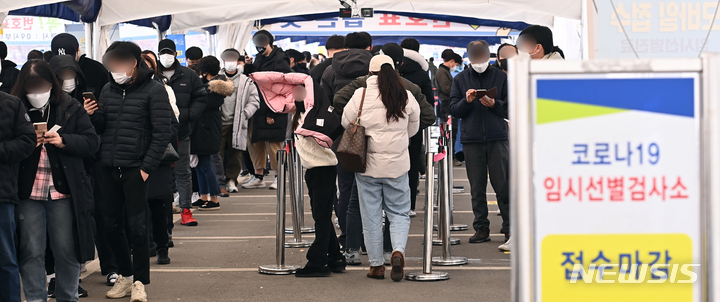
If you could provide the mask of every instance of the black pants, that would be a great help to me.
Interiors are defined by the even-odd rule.
[[[156,250],[166,249],[168,241],[168,223],[167,219],[168,209],[172,214],[172,195],[168,196],[169,197],[158,199],[148,199],[148,203],[150,211],[150,220],[152,224],[152,239],[156,246]]]
[[[483,227],[489,227],[488,212],[486,190],[487,186],[488,172],[491,184],[496,194],[498,206],[503,220],[501,233],[509,235],[510,229],[509,206],[509,157],[508,140],[483,143],[473,143],[463,144],[466,164],[467,175],[471,189],[471,196],[473,212],[475,217],[473,226],[476,231]]]
[[[418,133],[420,134],[412,137],[409,144],[408,151],[410,159],[410,169],[408,173],[411,201],[411,210],[415,210],[416,205],[417,193],[419,182],[419,173],[423,165],[422,146],[422,133]]]
[[[329,262],[333,262],[338,260],[342,257],[332,220],[333,204],[336,198],[336,189],[335,185],[336,173],[336,167],[331,166],[311,168],[307,170],[305,176],[311,203],[312,211],[312,216],[315,222],[315,239],[307,253],[308,267],[316,267],[325,265]]]
[[[110,246],[115,256],[120,274],[124,276],[134,276],[134,281],[140,281],[144,284],[150,284],[149,265],[149,246],[146,219],[148,205],[147,200],[147,184],[142,178],[139,168],[122,168],[104,167],[101,172],[100,187],[103,193],[103,214],[105,221],[105,229]],[[126,237],[126,228],[129,233]],[[132,248],[132,259],[130,252]]]
[[[355,173],[345,171],[338,163],[337,168],[337,181],[339,193],[339,197],[335,206],[335,211],[338,218],[338,223],[340,227],[341,233],[338,239],[341,246],[346,246],[346,221],[349,202],[353,184],[355,181]]]
[[[94,190],[95,208],[94,216],[96,229],[95,240],[96,248],[101,270],[101,274],[105,275],[118,272],[117,262],[109,242],[105,228],[105,221],[103,213],[102,191],[100,187],[100,180],[102,177],[103,168],[99,161],[93,166],[92,177]]]

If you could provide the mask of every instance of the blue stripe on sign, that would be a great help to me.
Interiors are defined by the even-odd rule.
[[[654,79],[544,79],[537,81],[537,98],[549,99],[577,103],[651,112],[694,117],[694,78],[656,78]]]

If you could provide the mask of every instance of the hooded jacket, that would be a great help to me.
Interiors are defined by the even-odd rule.
[[[383,103],[378,86],[378,76],[372,76],[367,79],[367,87],[363,104],[360,125],[364,126],[367,139],[367,146],[366,171],[361,175],[377,178],[396,178],[408,172],[410,168],[410,158],[408,149],[409,139],[417,133],[419,128],[420,109],[417,102],[409,91],[404,110],[404,117],[396,121],[388,122],[386,118],[387,109]],[[364,88],[356,89],[356,91],[344,110],[342,118],[342,126],[346,127],[357,119],[357,115],[362,99]]]
[[[202,155],[213,155],[218,153],[220,149],[222,132],[222,125],[220,107],[223,105],[225,97],[232,95],[235,87],[232,81],[223,75],[219,75],[212,80],[204,84],[205,88],[208,92],[206,100],[207,106],[199,119],[191,137],[191,154]]]
[[[277,46],[273,46],[273,49],[270,54],[266,56],[262,54],[258,54],[253,64],[245,66],[243,72],[246,76],[250,74],[257,71],[274,71],[286,73],[293,71],[290,67],[290,61],[285,53],[281,48]]]
[[[233,110],[233,115],[230,121],[232,127],[232,148],[238,150],[246,150],[249,124],[249,119],[253,116],[260,106],[259,101],[258,91],[253,81],[242,73],[240,72],[228,78],[233,81],[235,88],[233,94],[225,98],[222,110]],[[223,69],[222,74],[227,75]],[[222,124],[226,124],[225,119]]]
[[[413,50],[404,49],[404,55],[403,64],[398,69],[401,76],[420,87],[422,93],[425,97],[425,99],[433,108],[435,103],[435,98],[432,87],[432,83],[428,74],[429,63],[423,58],[421,54]]]
[[[200,77],[192,70],[184,66],[180,65],[179,61],[175,60],[173,64],[174,72],[170,79],[166,83],[173,89],[176,99],[176,104],[180,112],[178,134],[178,139],[181,140],[188,138],[192,132],[194,125],[200,117],[205,108],[206,98],[207,93]],[[158,64],[158,74],[165,70],[161,64]]]
[[[19,163],[31,155],[35,149],[36,143],[36,135],[26,109],[22,101],[16,97],[0,91],[0,203],[9,203],[14,204],[19,201],[18,194],[18,187]]]
[[[106,68],[99,62],[92,59],[87,58],[86,55],[81,55],[77,61],[78,65],[82,71],[86,80],[85,87],[85,92],[93,92],[96,98],[98,98],[104,87],[110,80],[110,75]],[[80,101],[81,99],[77,99]]]
[[[507,98],[508,94],[507,79],[507,74],[500,69],[488,65],[487,71],[479,75],[473,68],[466,68],[454,78],[450,99],[451,103],[450,109],[453,116],[462,119],[460,127],[460,137],[461,143],[484,143],[508,139],[508,122],[504,119],[508,119],[508,105]],[[495,99],[495,105],[491,108],[484,106],[477,98],[468,104],[465,96],[467,91],[471,89],[491,89],[497,87],[498,95]]]
[[[0,91],[4,92],[9,94],[17,80],[19,74],[19,70],[15,67],[18,65],[11,61],[7,60],[0,61],[0,66],[2,70],[0,72]]]
[[[253,124],[252,143],[263,142],[280,142],[286,139],[288,120],[288,115],[283,113],[275,113],[268,107],[262,95],[259,93],[259,107],[253,116],[252,120]],[[289,59],[285,53],[280,47],[275,46],[267,57],[261,54],[257,56],[255,61],[250,68],[246,67],[244,70],[246,75],[258,71],[272,71],[284,73],[288,73],[292,72],[289,63]],[[273,118],[274,124],[268,124],[266,118]]]
[[[322,76],[321,85],[329,100],[333,100],[334,94],[359,77],[368,74],[369,67],[369,63],[372,58],[372,54],[368,51],[364,49],[349,49],[336,53],[333,57],[331,67],[326,69]]]
[[[132,168],[138,167],[150,175],[158,167],[172,135],[172,123],[173,113],[165,87],[153,79],[153,72],[144,64],[139,64],[136,80],[130,84],[121,85],[112,80],[103,89],[98,100],[99,108],[91,117],[92,122],[101,138],[100,156],[102,166],[109,167]]]
[[[60,72],[66,69],[70,69],[76,72],[76,85],[75,89],[71,92],[69,94],[71,97],[81,103],[83,103],[82,93],[86,91],[85,85],[86,81],[85,76],[79,65],[77,63],[72,56],[66,55],[56,55],[58,56],[53,56],[49,63],[50,67],[52,68],[53,72],[62,86],[62,80],[58,76]],[[95,95],[97,99],[98,95]]]
[[[100,140],[84,108],[78,101],[63,93],[58,101],[50,103],[50,113],[48,127],[58,125],[62,127],[57,131],[64,141],[65,147],[61,149],[49,144],[45,145],[50,163],[52,176],[55,187],[60,193],[69,194],[72,200],[73,215],[66,218],[73,220],[74,239],[77,261],[81,263],[95,258],[95,228],[93,215],[95,204],[91,179],[84,168],[83,158],[92,157],[100,146]],[[29,198],[34,185],[41,151],[41,147],[36,147],[31,155],[20,163],[18,179],[18,196],[21,201]],[[36,117],[44,121],[38,112]],[[29,107],[29,103],[24,103]]]

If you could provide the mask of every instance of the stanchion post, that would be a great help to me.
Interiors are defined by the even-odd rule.
[[[464,231],[468,229],[468,224],[454,224],[454,217],[453,213],[454,209],[454,174],[452,162],[452,158],[454,155],[454,138],[452,134],[453,127],[451,118],[448,118],[447,127],[446,131],[448,139],[447,146],[448,153],[449,177],[449,185],[448,189],[450,192],[449,196],[450,200],[450,220],[449,222],[451,231]]]
[[[438,234],[441,241],[442,249],[442,257],[433,257],[432,262],[435,265],[451,266],[452,265],[463,265],[468,263],[468,259],[465,257],[455,257],[451,256],[450,247],[451,249],[450,226],[450,196],[452,193],[452,187],[449,176],[450,165],[450,161],[447,155],[440,167],[442,170],[442,177],[439,181],[440,186],[444,186],[442,197],[442,201],[440,204],[440,215],[439,230]]]
[[[303,176],[302,172],[303,170],[301,162],[297,148],[293,145],[291,145],[292,155],[292,163],[295,171],[291,177],[291,179],[295,181],[295,190],[293,194],[295,194],[297,203],[297,213],[292,214],[298,216],[301,233],[314,233],[315,231],[314,227],[305,227],[304,210],[304,193]],[[290,234],[294,234],[294,228],[286,228],[284,233]]]
[[[450,232],[445,233],[443,226],[446,225],[450,226],[450,218],[443,215],[443,205],[451,201],[452,193],[452,182],[450,178],[450,174],[452,161],[450,155],[451,151],[448,147],[449,142],[447,132],[447,124],[445,124],[444,128],[445,135],[442,136],[443,147],[446,149],[446,155],[443,159],[439,161],[438,193],[439,196],[438,201],[439,205],[438,210],[439,214],[438,221],[438,225],[433,227],[438,231],[438,238],[433,240],[433,245],[442,246],[444,238],[448,238],[449,243],[452,245],[458,245],[462,242],[459,239],[450,237]]]
[[[300,223],[301,216],[305,214],[300,211],[300,205],[301,200],[298,199],[296,192],[298,192],[296,177],[297,179],[295,160],[292,154],[296,151],[290,140],[287,143],[290,150],[290,155],[287,157],[291,160],[287,166],[290,179],[288,180],[290,191],[292,213],[293,233],[293,242],[285,242],[285,247],[294,248],[303,248],[311,246],[312,242],[307,241],[303,241]]]
[[[285,149],[277,151],[278,167],[277,212],[276,215],[276,265],[259,266],[258,272],[263,274],[280,275],[292,274],[301,267],[295,265],[287,266],[285,264],[285,255],[284,251],[285,247],[285,235],[284,231],[285,227],[286,211],[286,187],[285,183],[286,177],[285,168],[287,155]]]
[[[425,223],[424,227],[423,256],[423,268],[422,272],[410,272],[406,274],[406,279],[413,281],[440,281],[449,279],[449,273],[432,271],[432,244],[430,244],[433,234],[432,228],[434,212],[433,208],[434,186],[434,155],[437,150],[433,146],[431,142],[430,129],[425,132],[426,147],[427,151],[426,193],[425,196]]]

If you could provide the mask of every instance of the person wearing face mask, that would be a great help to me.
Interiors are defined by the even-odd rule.
[[[516,46],[510,44],[504,43],[498,47],[496,55],[496,62],[492,65],[503,70],[507,73],[508,67],[508,59],[515,57],[518,53]]]
[[[65,55],[60,55],[56,56],[53,56],[49,63],[54,73],[61,85],[64,92],[69,94],[73,98],[78,101],[83,100],[82,93],[85,92],[85,82],[86,82],[84,74],[75,60],[71,56]]]
[[[63,91],[50,66],[43,61],[33,60],[24,64],[13,92],[28,108],[27,115],[33,123],[45,123],[45,128],[50,131],[41,130],[37,132],[35,149],[31,155],[20,163],[18,179],[18,197],[20,201],[15,209],[18,223],[18,257],[25,298],[29,301],[47,301],[45,251],[48,242],[54,257],[54,268],[57,278],[54,294],[58,301],[78,301],[78,284],[80,273],[80,264],[93,259],[95,255],[93,227],[94,223],[92,210],[94,203],[91,181],[84,168],[83,158],[94,156],[100,145],[100,140],[87,114],[81,104]]]
[[[257,71],[266,71],[289,72],[291,71],[289,58],[281,48],[273,44],[274,42],[274,36],[266,30],[258,30],[253,36],[253,42],[258,52],[255,58],[254,62],[247,56],[244,71],[245,76]]]
[[[559,47],[554,46],[552,30],[547,27],[539,25],[531,25],[521,32],[518,37],[517,48],[520,56],[528,56],[533,59],[556,60],[563,60],[565,59],[563,51]]]
[[[303,73],[309,75],[311,73],[307,67],[307,62],[304,54],[294,49],[289,49],[285,52],[290,61],[290,66],[293,72]]]
[[[486,193],[488,174],[493,188],[496,194],[503,221],[500,232],[505,234],[505,240],[509,239],[509,175],[508,122],[508,99],[507,74],[500,69],[489,66],[490,54],[488,43],[481,40],[472,42],[467,47],[471,68],[462,71],[454,78],[450,98],[451,104],[450,109],[452,116],[462,119],[460,135],[464,153],[468,178],[470,184],[472,205],[474,216],[473,226],[475,233],[469,240],[470,244],[490,241],[490,234]],[[479,97],[480,89],[490,90],[494,88],[498,91],[495,98],[485,96]]]
[[[451,116],[450,111],[450,95],[452,88],[453,78],[452,73],[456,71],[458,66],[462,65],[462,57],[456,53],[451,49],[445,49],[441,55],[443,62],[438,69],[435,80],[437,92],[440,104],[440,106],[436,107],[436,112],[442,123],[447,122],[447,117]],[[453,138],[457,137],[457,126],[454,126],[452,130],[453,132]],[[452,123],[453,125],[458,125],[457,118],[453,118]],[[454,157],[454,164],[461,163],[456,159]]]
[[[112,79],[104,88],[98,99],[98,103],[86,103],[85,108],[91,116],[91,120],[101,138],[100,156],[102,169],[100,173],[100,187],[103,194],[103,205],[101,210],[105,221],[106,233],[117,262],[119,276],[112,289],[105,295],[112,299],[122,298],[131,292],[131,301],[147,301],[144,285],[150,284],[149,263],[149,249],[146,219],[147,212],[148,178],[160,165],[172,135],[172,110],[165,87],[153,79],[153,71],[142,61],[140,48],[132,42],[117,41],[110,45],[103,57],[103,62],[111,73]]]
[[[195,226],[199,223],[194,219],[190,210],[193,206],[191,199],[192,195],[192,176],[190,168],[190,162],[191,134],[195,125],[205,109],[207,93],[201,80],[194,71],[181,65],[176,58],[176,45],[172,40],[164,39],[159,42],[158,47],[159,51],[158,62],[158,74],[162,74],[167,80],[167,84],[173,89],[176,100],[176,104],[180,111],[178,136],[179,142],[177,151],[180,158],[174,166],[181,211],[181,225]]]
[[[2,280],[2,290],[0,290],[0,301],[17,302],[23,301],[21,297],[21,285],[17,258],[16,241],[17,237],[16,230],[15,208],[19,201],[17,181],[19,163],[28,157],[34,152],[37,142],[37,137],[30,119],[27,113],[25,102],[14,96],[0,91],[0,174],[5,176],[0,182],[0,280]]]
[[[82,92],[92,92],[97,97],[101,92],[104,86],[108,83],[109,79],[108,72],[103,65],[99,62],[89,58],[85,54],[81,55],[80,52],[79,43],[76,37],[71,34],[65,33],[61,33],[52,38],[51,45],[52,56],[67,55],[74,58],[85,77],[85,90]],[[78,100],[82,100],[80,97]]]
[[[244,63],[243,57],[238,50],[230,48],[224,51],[221,55],[225,68],[219,72],[232,81],[235,87],[232,94],[226,97],[221,107],[222,121],[222,138],[220,148],[220,155],[224,162],[225,174],[227,180],[226,187],[228,192],[238,192],[238,179],[242,169],[243,151],[247,150],[248,140],[248,127],[249,120],[260,107],[258,91],[253,81],[242,73]]]

